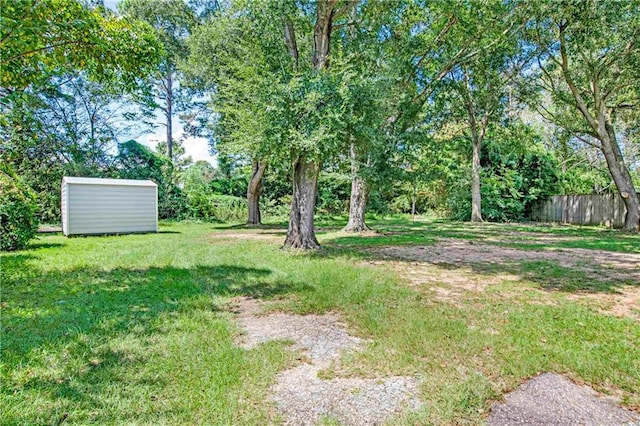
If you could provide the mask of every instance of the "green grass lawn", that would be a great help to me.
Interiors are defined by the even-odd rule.
[[[267,398],[276,373],[301,362],[281,343],[268,343],[247,351],[233,344],[240,331],[229,308],[230,298],[240,295],[273,301],[276,308],[298,313],[340,312],[352,333],[370,340],[367,350],[345,357],[339,371],[328,371],[324,374],[381,377],[388,375],[414,375],[422,380],[423,409],[394,420],[402,424],[482,423],[493,401],[529,377],[544,371],[554,371],[621,398],[628,407],[640,409],[640,323],[636,317],[613,316],[574,296],[586,291],[609,293],[640,286],[636,281],[615,286],[579,285],[552,292],[544,280],[576,282],[573,271],[553,264],[511,264],[507,272],[521,276],[520,280],[500,280],[501,265],[472,272],[451,266],[451,274],[477,274],[495,283],[483,292],[466,292],[453,303],[436,298],[429,288],[409,284],[400,271],[370,262],[378,246],[434,245],[442,238],[460,239],[526,250],[581,249],[640,254],[640,238],[598,228],[554,227],[395,220],[372,221],[379,235],[349,236],[337,232],[342,222],[328,219],[320,221],[319,239],[325,248],[316,254],[281,252],[282,234],[271,238],[233,238],[233,234],[250,232],[242,227],[193,223],[163,224],[159,234],[70,238],[54,234],[40,236],[27,250],[2,254],[1,333],[2,340],[0,409],[3,424],[277,424],[281,420]],[[534,274],[542,268],[553,273]],[[268,230],[278,233],[276,224]]]

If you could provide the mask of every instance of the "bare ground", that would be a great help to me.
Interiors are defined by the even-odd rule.
[[[475,265],[503,265],[526,261],[554,261],[560,266],[584,272],[590,278],[601,280],[636,280],[640,283],[640,254],[571,248],[548,250],[523,250],[498,246],[459,239],[443,239],[433,246],[398,246],[379,248],[376,252],[388,258],[424,262],[436,264]]]
[[[578,273],[586,280],[613,284],[610,292],[581,291],[568,294],[567,298],[594,303],[604,312],[620,316],[640,318],[640,254],[569,248],[549,250],[524,250],[460,239],[441,239],[438,243],[428,246],[392,246],[370,249],[369,253],[380,260],[368,262],[375,265],[387,265],[401,274],[413,285],[427,288],[433,291],[437,299],[454,303],[468,296],[468,292],[481,292],[492,286],[507,281],[519,281],[527,277],[521,268],[522,262],[549,262]],[[544,272],[538,274],[544,278]]]
[[[414,378],[397,376],[377,379],[345,378],[322,379],[318,374],[333,363],[339,363],[340,356],[347,351],[358,350],[364,342],[360,339],[349,335],[339,317],[332,313],[321,315],[293,315],[281,313],[262,315],[259,302],[246,298],[238,298],[236,311],[239,322],[244,332],[239,343],[243,347],[249,349],[261,343],[274,340],[283,340],[293,342],[291,348],[302,351],[307,357],[309,362],[280,373],[272,389],[272,400],[284,419],[284,425],[314,425],[323,420],[334,420],[346,425],[375,425],[382,424],[393,416],[407,409],[416,409],[421,405],[418,398],[419,384]]]
[[[545,373],[527,381],[516,390],[506,395],[505,401],[494,406],[488,421],[490,426],[528,425],[607,426],[630,425],[640,425],[640,415],[618,406],[616,400],[609,397],[605,397],[597,393],[590,387],[576,384],[561,375],[550,373]]]

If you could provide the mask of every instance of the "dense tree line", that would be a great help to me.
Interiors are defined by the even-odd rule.
[[[1,1],[0,157],[3,163],[3,197],[24,192],[24,197],[3,199],[2,226],[13,220],[14,201],[24,200],[40,222],[59,221],[59,186],[62,175],[147,178],[159,184],[161,218],[246,221],[259,226],[265,214],[289,218],[285,248],[316,248],[314,214],[348,214],[347,231],[367,231],[366,213],[436,213],[457,219],[506,221],[526,219],[535,202],[555,193],[618,192],[628,210],[624,230],[639,232],[640,134],[638,107],[640,96],[640,4],[636,1],[506,1],[475,2],[411,0],[384,2],[364,0],[320,0],[312,2],[169,0],[123,0],[115,13],[97,3],[72,0]],[[189,160],[173,128],[179,120],[187,135],[206,137],[218,159],[217,167]],[[155,151],[130,139],[133,130],[158,128],[166,127],[166,136]]]

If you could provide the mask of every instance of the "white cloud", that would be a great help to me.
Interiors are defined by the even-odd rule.
[[[155,150],[159,141],[162,136],[163,135],[148,133],[150,134],[145,134],[139,137],[137,141],[142,144],[149,147],[154,150]]]
[[[209,151],[208,141],[204,138],[186,137],[183,142],[185,149],[185,155],[191,157],[195,163],[195,161],[203,160],[211,163],[214,167],[217,166],[217,162],[216,157],[211,155]],[[155,133],[144,134],[137,138],[138,142],[155,150],[159,141],[166,140],[166,134],[164,128],[155,129]],[[174,122],[174,129],[178,130],[173,135],[174,140],[179,140],[184,134],[181,124]]]
[[[104,6],[109,9],[114,10],[114,11],[117,10],[117,4],[121,1],[119,0],[104,0]]]
[[[208,162],[215,166],[217,165],[217,161],[215,157],[211,155],[209,151],[209,147],[207,139],[203,138],[188,137],[183,142],[185,149],[186,155],[191,156],[194,161],[203,160]]]

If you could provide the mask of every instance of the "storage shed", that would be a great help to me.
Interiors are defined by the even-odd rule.
[[[157,184],[149,180],[106,179],[75,177],[63,177],[61,188],[61,201],[62,227],[64,235],[79,235],[125,233],[157,232],[158,228]]]

